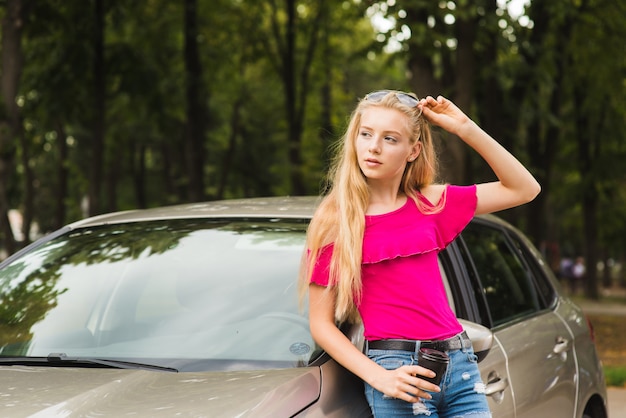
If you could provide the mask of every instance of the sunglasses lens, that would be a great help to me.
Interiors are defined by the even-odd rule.
[[[366,96],[366,100],[370,101],[377,102],[383,99],[386,95],[390,93],[390,91],[388,90],[379,90],[381,91],[377,91],[367,94]]]
[[[408,106],[409,106],[413,107],[418,105],[418,100],[414,97],[408,94],[404,93],[397,93],[397,96],[400,102]]]
[[[400,92],[395,92],[396,96],[401,103],[408,106],[413,107],[417,106],[419,102],[418,99],[406,93]],[[366,100],[374,102],[378,102],[391,92],[390,90],[380,90],[367,94],[365,97]]]

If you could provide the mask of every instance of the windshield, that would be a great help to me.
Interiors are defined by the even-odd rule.
[[[75,230],[36,247],[0,270],[0,356],[48,357],[52,352],[74,357],[144,360],[154,364],[175,365],[179,369],[246,368],[249,362],[259,365],[289,367],[308,364],[315,349],[309,330],[306,312],[300,312],[297,295],[297,275],[305,238],[306,220],[195,220],[191,219],[121,224]]]

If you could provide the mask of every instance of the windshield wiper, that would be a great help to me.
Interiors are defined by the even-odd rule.
[[[46,357],[14,357],[4,356],[0,357],[0,365],[24,365],[28,366],[49,364],[57,366],[95,367],[99,366],[120,369],[135,369],[159,371],[174,372],[180,372],[175,368],[151,364],[128,361],[121,360],[81,357],[70,357],[63,353],[51,353]]]
[[[152,370],[174,372],[179,372],[175,368],[151,364],[150,364],[119,360],[94,358],[70,357],[65,353],[50,353],[47,357],[47,361],[50,363],[70,364],[79,366],[84,365],[99,365],[107,367],[122,369],[135,369]]]

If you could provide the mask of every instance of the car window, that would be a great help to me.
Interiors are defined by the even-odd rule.
[[[29,252],[0,271],[0,297],[9,318],[0,324],[0,356],[46,356],[51,353],[64,353],[70,356],[135,359],[140,357],[158,362],[176,361],[176,368],[185,368],[180,364],[221,364],[225,367],[244,367],[246,362],[266,363],[268,367],[288,367],[307,364],[316,349],[308,328],[307,312],[300,309],[297,296],[297,277],[305,239],[306,221],[273,219],[199,220],[190,219],[122,224],[80,229],[58,237]]]
[[[529,272],[519,253],[509,240],[506,234],[501,229],[474,222],[467,227],[461,235],[475,268],[487,303],[492,325],[496,326],[526,315],[534,313],[540,308]]]
[[[510,237],[514,245],[527,262],[529,267],[532,272],[535,286],[540,304],[542,308],[546,308],[554,302],[557,296],[554,286],[551,282],[550,278],[557,280],[553,277],[553,273],[543,256],[531,242],[527,238],[520,236],[515,236],[511,235]]]
[[[450,305],[457,317],[478,323],[488,327],[491,325],[484,298],[483,292],[475,272],[472,266],[471,258],[464,247],[463,241],[460,237],[450,245],[443,251],[439,253],[439,262]]]

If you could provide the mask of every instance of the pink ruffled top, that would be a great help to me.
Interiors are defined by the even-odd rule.
[[[361,302],[357,306],[363,321],[366,340],[394,339],[436,340],[448,338],[461,332],[462,328],[449,305],[440,272],[437,255],[442,250],[459,235],[472,218],[476,209],[476,185],[468,186],[447,186],[444,194],[445,202],[442,210],[433,214],[423,214],[410,197],[400,209],[380,215],[366,216],[365,232],[363,242],[362,281],[363,289]],[[323,286],[329,286],[329,266],[333,248],[330,244],[320,254],[310,281]],[[432,205],[420,194],[420,198],[427,206]]]

